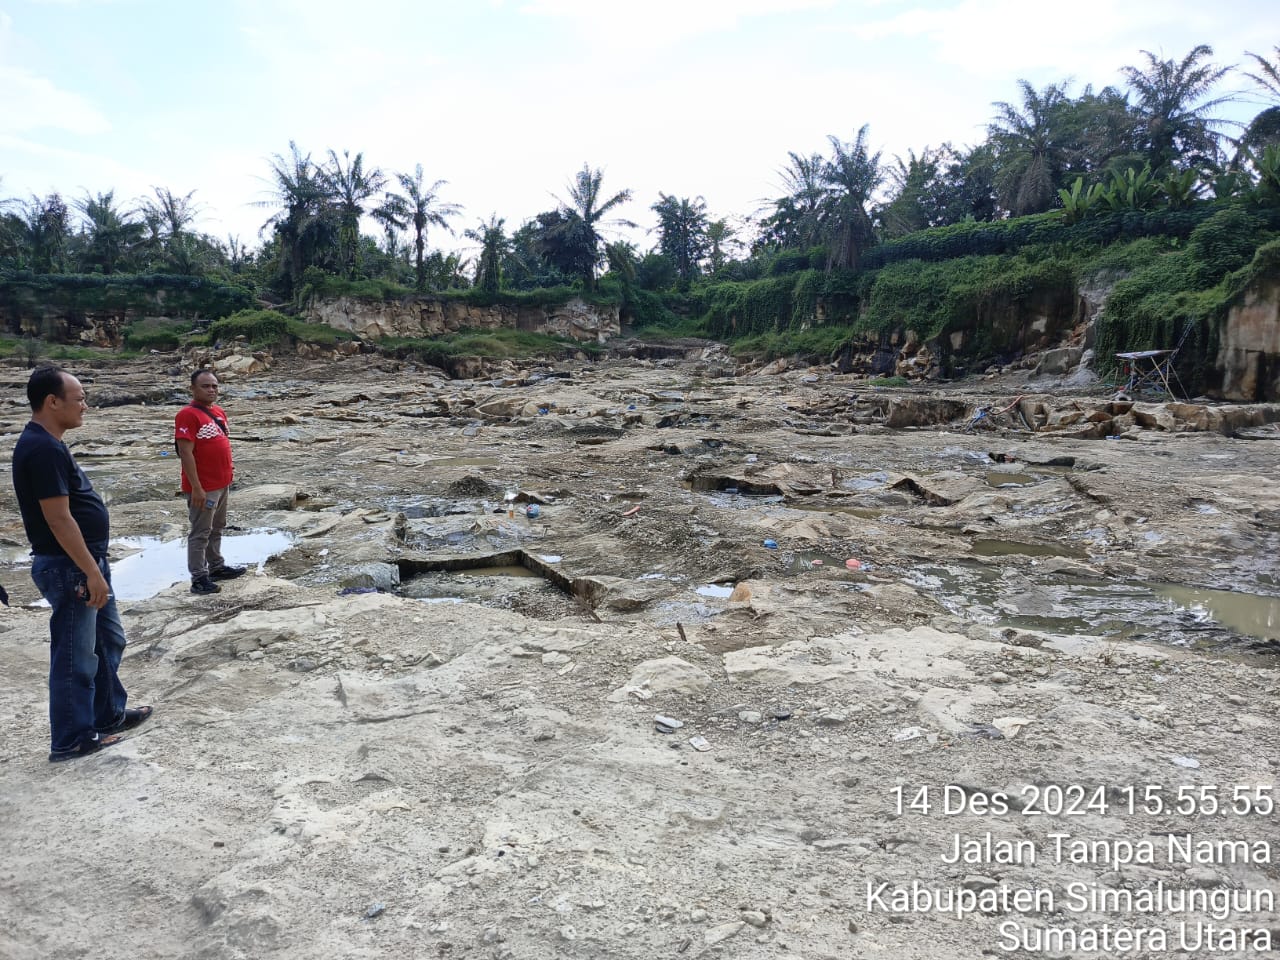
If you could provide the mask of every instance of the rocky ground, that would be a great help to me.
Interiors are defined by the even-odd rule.
[[[133,702],[156,704],[155,718],[112,750],[66,765],[47,764],[47,614],[36,607],[12,487],[0,484],[0,576],[14,603],[1,613],[0,956],[12,960],[83,957],[878,958],[1257,956],[1280,946],[1280,830],[1276,696],[1280,689],[1280,408],[1110,403],[1106,394],[1055,396],[1052,383],[984,381],[929,390],[884,390],[825,369],[739,371],[712,350],[682,359],[510,366],[469,382],[376,357],[278,362],[267,372],[224,379],[239,473],[228,543],[259,564],[212,599],[189,595],[177,541],[184,529],[170,429],[186,380],[176,355],[77,372],[97,406],[68,440],[112,508],[116,583],[131,644],[121,671]],[[9,450],[26,420],[23,369],[1,369],[0,427]],[[1076,898],[1158,889],[1201,899],[1152,907]]]

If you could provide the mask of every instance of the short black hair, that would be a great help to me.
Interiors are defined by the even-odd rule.
[[[65,379],[66,371],[55,365],[44,365],[35,369],[30,376],[27,388],[27,395],[33,412],[39,412],[43,406],[47,397],[52,396],[62,399],[65,395],[66,380]]]
[[[199,377],[204,374],[208,374],[212,375],[216,378],[216,372],[211,368],[202,367],[193,371],[190,378],[190,384],[194,386]]]

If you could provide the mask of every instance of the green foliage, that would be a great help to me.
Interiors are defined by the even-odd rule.
[[[1161,185],[1154,181],[1150,165],[1146,165],[1140,170],[1130,167],[1123,171],[1116,171],[1100,196],[1102,204],[1115,212],[1148,210],[1154,208],[1161,194]]]
[[[158,315],[196,319],[218,318],[252,305],[253,297],[245,288],[204,278],[162,274],[116,275],[68,274],[34,274],[19,271],[0,278],[0,309],[15,315],[36,312],[62,315],[129,312],[141,315]]]
[[[300,302],[305,303],[314,298],[325,299],[349,298],[379,301],[392,301],[411,296],[415,293],[411,288],[383,279],[352,280],[340,277],[315,267],[308,267],[303,274],[300,296]]]
[[[683,319],[671,310],[660,294],[650,290],[638,289],[632,291],[631,297],[627,305],[629,311],[634,332],[640,336],[644,330],[650,335],[661,333],[672,336],[699,336],[702,330],[700,322]]]
[[[748,283],[721,282],[709,284],[694,292],[693,297],[703,316],[705,325],[712,336],[738,336],[781,330],[811,322],[816,318],[817,298],[824,285],[824,276],[818,271],[808,270],[799,273],[768,277]]]
[[[125,347],[131,350],[141,351],[150,350],[173,350],[178,348],[184,335],[192,332],[192,325],[188,323],[168,321],[158,318],[144,318],[133,323],[125,328],[123,338]]]
[[[581,342],[562,337],[505,328],[487,330],[462,330],[437,338],[387,338],[379,343],[379,349],[403,358],[414,358],[420,362],[444,367],[452,357],[479,356],[491,359],[522,359],[538,357],[566,357],[581,352],[591,355],[598,355],[603,349],[599,344]]]
[[[648,253],[636,265],[635,283],[645,291],[658,291],[668,289],[676,285],[678,277],[675,264],[668,256],[658,253]]]
[[[1085,190],[1083,186],[1084,181],[1082,177],[1077,177],[1070,190],[1059,188],[1058,193],[1063,209],[1063,218],[1066,223],[1071,224],[1078,223],[1091,213],[1097,206],[1104,190],[1100,184],[1094,184]]]
[[[827,259],[827,248],[823,246],[814,246],[801,249],[786,249],[778,251],[769,261],[765,272],[767,276],[774,277],[810,270],[823,269]]]
[[[1108,212],[1073,223],[1063,223],[1060,213],[1050,213],[993,222],[968,222],[922,231],[882,245],[868,252],[863,261],[863,267],[869,269],[909,260],[941,261],[966,256],[1008,253],[1032,246],[1060,245],[1084,248],[1147,236],[1162,236],[1186,239],[1197,225],[1220,208],[1215,204],[1202,202],[1184,210],[1166,210]]]
[[[910,262],[894,264],[881,270],[872,282],[859,328],[884,333],[903,328],[914,330],[925,341],[936,338],[951,330],[978,326],[980,334],[989,332],[1005,313],[1031,301],[1035,297],[1074,296],[1076,281],[1075,265],[1069,261],[1051,258],[1035,259],[1018,256],[964,257],[938,263]]]
[[[906,387],[910,386],[910,382],[906,377],[899,376],[873,378],[868,381],[869,385],[875,387]]]
[[[1245,266],[1252,258],[1265,228],[1265,220],[1237,206],[1230,206],[1220,210],[1195,228],[1189,239],[1187,249],[1193,263],[1197,284],[1206,286],[1217,282],[1226,274]]]
[[[241,311],[216,322],[210,326],[206,339],[209,344],[245,337],[253,346],[264,347],[283,342],[301,342],[332,346],[340,341],[354,339],[352,334],[321,324],[311,324],[284,315],[276,311],[259,309]]]
[[[741,357],[752,357],[767,360],[785,356],[797,356],[826,359],[830,357],[852,338],[854,331],[849,325],[832,325],[799,330],[786,330],[755,334],[735,341],[731,349],[732,354]]]
[[[207,341],[211,344],[243,337],[256,346],[265,346],[277,343],[289,336],[293,320],[285,315],[273,310],[254,309],[256,310],[243,310],[217,321],[210,326]]]

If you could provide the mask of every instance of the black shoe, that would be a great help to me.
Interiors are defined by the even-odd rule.
[[[237,566],[225,565],[209,572],[209,578],[215,581],[235,579],[243,575],[247,572],[247,568],[243,566]]]
[[[221,587],[206,575],[192,581],[190,591],[194,594],[215,594],[221,592]]]

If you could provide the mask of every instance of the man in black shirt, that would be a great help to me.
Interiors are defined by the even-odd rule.
[[[43,367],[32,372],[27,391],[33,414],[14,450],[12,460],[13,483],[33,557],[32,578],[52,608],[49,691],[51,734],[51,763],[93,753],[122,739],[116,733],[136,726],[151,716],[152,707],[126,708],[127,695],[117,675],[126,641],[111,588],[108,562],[109,522],[107,508],[61,439],[66,431],[81,426],[87,405],[83,387],[75,377],[55,367]]]

